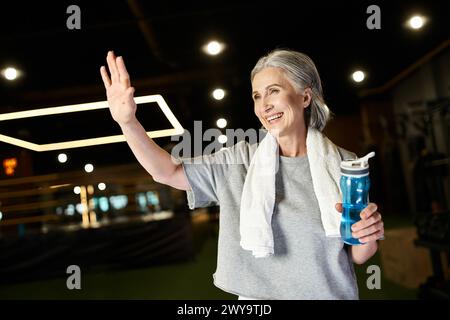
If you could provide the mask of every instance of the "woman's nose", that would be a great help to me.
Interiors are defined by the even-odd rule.
[[[264,105],[264,113],[267,113],[271,111],[273,107],[273,105],[266,103]]]

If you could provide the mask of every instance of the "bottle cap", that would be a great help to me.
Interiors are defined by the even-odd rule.
[[[342,161],[340,166],[341,168],[341,172],[342,174],[353,175],[368,175],[369,171],[369,165],[368,160],[373,157],[375,156],[375,152],[372,151],[365,156],[364,157],[353,160]]]

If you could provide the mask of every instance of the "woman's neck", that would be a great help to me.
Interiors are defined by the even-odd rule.
[[[281,156],[290,157],[296,157],[305,156],[307,153],[306,141],[307,131],[307,127],[303,127],[292,134],[284,135],[277,138],[279,145],[279,151]]]

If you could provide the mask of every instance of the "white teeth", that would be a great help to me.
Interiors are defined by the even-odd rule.
[[[275,115],[268,118],[267,119],[269,122],[276,119],[280,118],[283,114],[284,113],[279,113]]]

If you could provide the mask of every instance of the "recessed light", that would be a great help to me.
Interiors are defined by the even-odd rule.
[[[17,79],[20,74],[20,73],[16,68],[12,67],[8,67],[1,71],[3,77],[7,80],[12,81],[16,79]]]
[[[216,121],[216,125],[220,128],[225,128],[227,125],[227,121],[223,118],[221,118]]]
[[[417,15],[415,15],[408,20],[408,24],[411,29],[417,30],[422,28],[425,23],[425,18],[421,16]]]
[[[362,71],[358,70],[358,71],[353,72],[352,77],[352,79],[356,82],[362,82],[365,78],[365,73]]]
[[[220,54],[224,49],[225,45],[219,41],[213,40],[203,46],[203,50],[206,54],[215,56],[216,55]]]
[[[225,96],[225,91],[222,89],[220,88],[218,88],[214,90],[213,91],[212,95],[214,99],[218,100],[222,100]]]
[[[68,157],[67,156],[65,153],[60,153],[58,156],[58,160],[60,163],[64,163],[67,162]]]
[[[84,169],[87,173],[91,173],[94,169],[94,166],[91,164],[89,163],[85,165]]]

